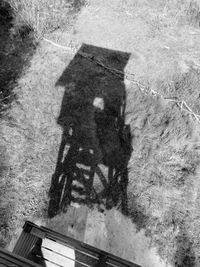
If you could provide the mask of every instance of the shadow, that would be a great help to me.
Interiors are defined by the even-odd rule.
[[[86,2],[85,0],[73,0],[71,4],[72,6],[72,13],[76,13],[75,14],[79,12],[80,12],[80,11],[82,7],[83,6],[87,3]]]
[[[17,81],[23,72],[24,68],[29,64],[30,60],[34,53],[36,47],[36,43],[34,39],[33,30],[31,27],[25,24],[15,25],[15,13],[10,4],[6,1],[2,0],[0,3],[0,86],[0,116],[2,117],[6,110],[10,108],[10,105],[15,98],[16,100],[16,96],[13,91],[13,90],[17,83]]]
[[[17,99],[16,93],[14,93],[14,89],[17,83],[18,78],[22,75],[24,69],[29,63],[30,59],[33,55],[36,46],[34,42],[34,38],[31,32],[30,27],[24,25],[18,26],[18,31],[14,33],[14,21],[15,13],[8,1],[1,0],[0,3],[0,119],[3,120],[4,119],[10,122],[10,116],[7,112],[11,105],[12,101]],[[0,246],[5,247],[10,241],[12,236],[10,231],[9,220],[10,213],[13,208],[11,203],[9,201],[5,206],[5,199],[8,198],[8,192],[9,182],[5,178],[10,167],[8,161],[6,154],[6,139],[4,139],[2,133],[0,143],[0,206],[0,216],[1,220],[0,225]]]
[[[34,245],[31,249],[27,257],[27,259],[42,266],[46,266],[41,246],[42,246],[42,238],[38,238],[38,239]]]
[[[65,89],[60,112],[57,122],[63,130],[55,171],[52,177],[51,186],[49,192],[50,202],[49,200],[48,214],[50,218],[61,212],[66,212],[69,205],[73,202],[91,206],[95,204],[102,208],[108,209],[117,206],[124,214],[128,213],[127,196],[128,174],[127,166],[132,152],[130,126],[125,123],[126,94],[124,82],[124,69],[130,57],[129,53],[121,52],[83,44],[57,82],[55,86],[63,86]]]
[[[136,202],[137,197],[132,195],[131,199],[132,205],[131,203],[132,208],[128,210],[130,211],[129,212],[128,216],[135,225],[136,228],[138,232],[143,229],[146,229],[146,228],[148,220],[149,219],[147,215],[142,212],[138,205],[137,200]],[[147,236],[148,231],[146,230],[146,231]]]
[[[175,253],[174,262],[174,266],[177,267],[195,267],[196,265],[196,261],[195,254],[192,248],[192,242],[187,235],[187,230],[183,224],[180,228],[180,231],[176,241],[177,249]]]

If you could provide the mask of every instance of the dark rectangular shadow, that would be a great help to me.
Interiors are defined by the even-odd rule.
[[[125,124],[126,92],[124,81],[124,70],[130,57],[130,53],[112,50],[85,44],[83,44],[63,73],[56,83],[56,86],[63,86],[65,90],[57,123],[62,127],[63,133],[57,160],[57,164],[52,179],[51,187],[49,193],[50,198],[49,207],[49,217],[52,217],[61,211],[65,211],[72,201],[89,205],[94,203],[103,204],[106,209],[116,206],[120,206],[122,211],[126,213],[128,209],[127,204],[127,196],[128,174],[127,166],[132,152],[130,126]],[[94,177],[98,177],[103,188],[99,193],[94,186]]]

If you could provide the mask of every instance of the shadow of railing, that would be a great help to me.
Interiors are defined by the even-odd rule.
[[[127,196],[128,174],[127,166],[132,152],[130,126],[125,124],[126,92],[124,82],[124,69],[131,54],[123,52],[106,49],[85,44],[83,44],[73,59],[63,73],[57,82],[55,86],[63,86],[65,89],[60,112],[57,122],[63,129],[62,139],[60,145],[55,171],[52,177],[51,186],[49,193],[50,200],[48,210],[49,217],[53,217],[60,212],[65,212],[68,206],[73,202],[81,203],[91,206],[95,204],[103,205],[107,209],[117,206],[124,213],[128,212]]]

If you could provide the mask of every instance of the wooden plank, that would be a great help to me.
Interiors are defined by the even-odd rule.
[[[13,250],[13,253],[17,254],[25,258],[27,258],[31,249],[35,244],[38,239],[39,238],[29,233],[22,231],[22,232],[16,243],[16,244]]]
[[[65,245],[63,245],[47,238],[43,239],[42,243],[42,247],[46,248],[55,252],[69,258],[73,260],[75,260],[75,250],[72,248]]]
[[[75,248],[80,250],[86,253],[90,253],[91,254],[95,257],[98,257],[98,253],[100,250],[89,245],[72,238],[67,236],[65,236],[48,228],[41,226],[43,227],[40,227],[36,225],[31,222],[27,221],[24,226],[24,227],[25,232],[27,227],[28,228],[35,227],[45,232],[46,237],[47,237],[50,239],[57,240],[61,242],[66,245],[68,245]]]
[[[37,237],[41,238],[45,238],[45,233],[39,229],[35,227],[33,227],[30,232],[30,234],[31,234]]]
[[[76,262],[78,260],[79,262],[79,258],[84,257],[81,255],[86,255],[86,257],[91,258],[91,259],[96,261],[96,257],[97,259],[101,254],[103,257],[107,257],[107,262],[109,266],[128,267],[142,267],[138,265],[124,259],[120,258],[116,256],[94,247],[67,236],[65,236],[59,233],[47,228],[42,226],[40,227],[28,221],[27,221],[24,226],[24,231],[29,232],[30,232],[30,228],[34,227],[38,229],[39,229],[45,233],[46,238],[51,239],[57,241],[61,243],[65,246],[67,246],[75,249]],[[94,265],[90,265],[90,263],[86,266],[96,266]],[[85,260],[84,258],[84,262],[89,262]],[[78,266],[77,263],[76,266]]]
[[[8,267],[6,266],[10,267],[12,266],[17,267],[21,267],[19,265],[11,262],[5,259],[0,257],[0,267]]]
[[[114,266],[119,267],[126,267],[124,266],[131,267],[142,267],[134,263],[130,262],[126,262],[125,260],[123,261],[127,263],[126,264],[126,266],[122,261],[116,260],[118,259],[114,260],[116,259],[110,259],[109,256],[107,261],[108,267],[116,267]]]
[[[42,243],[42,247],[49,249],[55,252],[71,259],[79,262],[80,263],[85,264],[88,266],[95,266],[97,263],[97,258],[94,258],[93,255],[87,254],[89,253],[82,252],[71,247],[65,244],[66,245],[63,245],[55,241],[45,238]]]
[[[73,260],[56,253],[55,253],[52,251],[42,247],[42,250],[41,248],[43,259],[45,259],[45,263],[47,267],[48,265],[48,261],[50,261],[52,263],[56,264],[60,266],[73,267],[75,267],[75,261]]]
[[[98,261],[97,258],[94,258],[93,255],[88,254],[90,253],[87,254],[84,252],[77,250],[75,250],[75,253],[76,261],[86,264],[89,266],[93,267],[94,265],[95,267]]]
[[[4,249],[0,248],[0,259],[1,263],[4,259],[4,263],[6,261],[9,263],[8,266],[12,266],[27,267],[27,266],[32,267],[41,267],[41,266],[20,256],[10,252]]]
[[[61,266],[54,263],[48,262],[50,261],[45,261],[45,267],[61,267]],[[86,265],[82,265],[82,264],[76,262],[74,266],[77,267],[88,267]],[[63,267],[68,267],[68,265],[62,265],[62,267],[65,266]]]
[[[45,267],[59,267],[61,266],[54,263],[47,261],[45,261]]]

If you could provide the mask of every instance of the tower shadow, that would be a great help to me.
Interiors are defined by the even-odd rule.
[[[126,93],[124,82],[124,69],[130,57],[129,53],[111,50],[86,44],[83,44],[63,73],[56,83],[56,86],[63,86],[65,89],[60,112],[57,122],[63,130],[55,171],[52,177],[51,186],[49,192],[49,201],[48,214],[50,218],[61,212],[66,212],[68,206],[73,202],[85,204],[90,206],[96,204],[107,209],[117,206],[124,213],[128,213],[127,196],[128,174],[127,166],[132,152],[130,126],[125,123]]]

